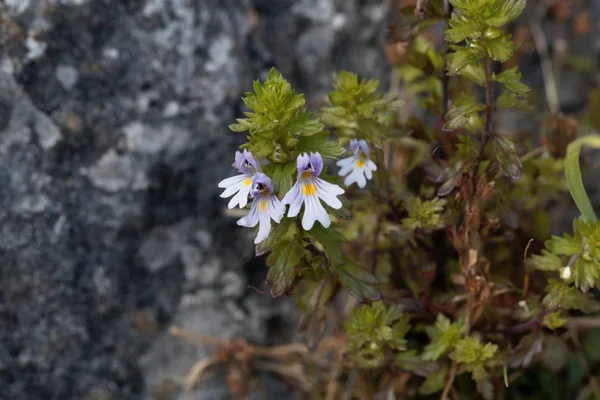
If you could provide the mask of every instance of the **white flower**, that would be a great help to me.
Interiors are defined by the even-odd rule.
[[[309,231],[317,220],[326,228],[330,226],[331,222],[329,215],[321,203],[319,199],[323,200],[327,204],[334,209],[338,209],[342,207],[342,203],[336,196],[343,194],[344,190],[338,186],[325,181],[318,177],[322,171],[323,167],[323,161],[320,153],[312,153],[308,156],[306,153],[298,156],[297,161],[298,177],[297,181],[294,185],[286,194],[282,200],[282,204],[289,204],[288,217],[294,217],[298,215],[303,204],[305,205],[304,214],[302,220],[302,228]]]
[[[236,194],[228,203],[228,208],[232,210],[238,203],[240,208],[244,208],[247,204],[252,185],[252,179],[257,172],[261,172],[260,166],[252,154],[246,150],[242,153],[236,150],[235,159],[236,167],[242,174],[222,180],[218,185],[219,188],[225,188],[224,192],[219,197],[226,198]]]
[[[369,157],[369,148],[367,143],[363,140],[352,139],[350,143],[350,148],[354,155],[340,160],[335,164],[340,167],[339,176],[347,176],[344,180],[344,185],[349,186],[353,183],[357,183],[360,188],[364,188],[366,185],[366,181],[372,179],[372,172],[377,170],[377,166]]]
[[[249,214],[237,221],[238,225],[246,227],[253,227],[259,225],[258,233],[254,241],[255,244],[260,243],[269,236],[271,225],[271,218],[278,224],[285,213],[285,207],[276,196],[272,194],[273,189],[271,179],[262,173],[256,173],[252,182],[252,196],[254,199]]]

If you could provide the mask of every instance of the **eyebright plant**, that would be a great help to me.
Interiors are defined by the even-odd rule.
[[[326,337],[335,341],[339,356],[328,377],[314,376],[310,385],[298,388],[316,398],[337,398],[344,390],[355,398],[405,398],[452,397],[489,399],[522,395],[521,377],[544,366],[545,352],[553,352],[550,342],[569,330],[570,320],[579,313],[594,313],[600,310],[595,290],[600,289],[600,226],[582,183],[578,152],[582,146],[600,147],[598,136],[562,135],[551,127],[568,125],[560,114],[547,116],[552,122],[533,132],[504,132],[496,116],[508,110],[526,119],[534,107],[516,63],[507,64],[516,50],[509,29],[525,9],[526,0],[450,0],[447,8],[441,0],[430,0],[400,9],[405,25],[399,34],[389,33],[404,50],[403,57],[393,58],[406,98],[381,92],[377,80],[367,80],[345,71],[333,76],[333,89],[317,116],[306,110],[305,100],[275,68],[242,99],[249,111],[229,128],[246,135],[247,141],[234,156],[238,174],[218,183],[229,208],[239,207],[247,212],[237,225],[258,229],[255,237],[256,255],[266,255],[267,281],[273,296],[292,295],[297,302],[302,330],[313,347]],[[574,221],[572,234],[552,235],[560,221],[553,218],[557,206],[570,193],[583,216]],[[444,37],[435,39],[435,24],[444,24]]]

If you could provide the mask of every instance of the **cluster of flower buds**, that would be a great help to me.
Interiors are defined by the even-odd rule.
[[[304,214],[301,222],[303,229],[310,230],[317,220],[326,228],[331,224],[330,216],[321,203],[321,200],[334,209],[340,209],[343,203],[336,197],[344,193],[344,189],[319,178],[323,168],[323,157],[317,152],[297,156],[297,181],[280,201],[274,194],[271,179],[262,172],[261,165],[249,151],[242,152],[236,151],[235,164],[241,174],[222,180],[217,186],[225,189],[221,196],[223,198],[232,197],[228,205],[230,209],[238,206],[243,209],[248,203],[248,195],[252,195],[253,201],[248,215],[238,220],[237,224],[246,227],[255,227],[258,223],[259,227],[254,243],[259,243],[268,237],[271,227],[271,219],[279,224],[289,204],[288,217],[292,218],[297,216],[304,204]],[[372,172],[378,168],[369,157],[369,148],[364,140],[352,140],[350,145],[353,155],[338,162],[340,176],[346,176],[344,183],[348,186],[355,182],[362,188],[366,185],[366,180],[372,178]]]

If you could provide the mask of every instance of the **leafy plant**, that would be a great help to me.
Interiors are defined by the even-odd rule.
[[[327,383],[320,378],[300,389],[316,398],[341,396],[341,387],[356,398],[449,396],[494,398],[520,396],[519,377],[531,370],[534,378],[545,354],[562,357],[543,346],[556,339],[569,351],[562,334],[569,333],[579,361],[583,350],[572,327],[573,318],[600,311],[595,290],[600,289],[600,226],[584,186],[578,157],[582,146],[600,147],[597,134],[577,138],[577,124],[558,114],[548,116],[550,131],[501,133],[498,113],[508,109],[515,114],[531,112],[530,91],[514,61],[515,45],[507,28],[516,22],[526,6],[525,0],[452,0],[447,14],[442,1],[431,0],[400,10],[407,22],[402,38],[407,57],[396,61],[397,75],[414,102],[401,101],[392,93],[381,93],[377,80],[365,80],[346,70],[333,76],[333,89],[317,117],[305,110],[305,101],[275,69],[243,99],[249,110],[230,129],[248,134],[235,163],[242,174],[222,182],[225,197],[238,193],[251,193],[252,201],[248,214],[237,223],[244,226],[259,226],[256,254],[267,254],[267,282],[273,296],[289,295],[297,299],[302,329],[313,346],[325,343],[336,352]],[[554,235],[555,206],[566,199],[567,190],[583,215],[573,223],[573,234]],[[431,27],[445,20],[444,41],[436,40]],[[567,134],[560,136],[561,127],[569,127]],[[314,356],[330,360],[321,351]]]

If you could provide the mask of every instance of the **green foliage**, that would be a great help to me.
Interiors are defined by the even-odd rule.
[[[417,229],[435,229],[440,227],[441,221],[441,214],[447,201],[443,199],[435,198],[428,201],[423,201],[418,197],[411,197],[408,201],[406,206],[409,216],[402,220],[402,225],[408,230],[413,231]]]
[[[307,232],[300,223],[305,207],[296,218],[284,217],[256,247],[256,254],[267,255],[267,281],[273,296],[294,295],[301,313],[300,326],[310,344],[318,346],[322,335],[331,335],[325,349],[292,355],[302,390],[316,399],[344,387],[350,397],[405,396],[435,396],[446,387],[464,398],[518,398],[521,373],[544,387],[537,398],[553,397],[553,390],[571,396],[586,376],[562,333],[576,314],[600,312],[595,289],[600,289],[600,226],[582,182],[578,155],[582,146],[600,147],[597,135],[584,136],[569,145],[562,137],[563,125],[542,131],[501,133],[504,118],[496,118],[498,109],[532,110],[528,100],[532,90],[522,82],[518,67],[496,68],[515,55],[515,47],[506,25],[515,21],[525,7],[525,0],[451,0],[454,13],[445,17],[442,0],[433,0],[402,8],[400,26],[389,30],[387,48],[402,53],[395,65],[408,106],[381,91],[377,82],[343,70],[333,77],[333,88],[318,118],[305,109],[305,101],[277,71],[271,70],[265,82],[254,82],[254,91],[243,98],[249,110],[230,129],[247,134],[246,148],[263,161],[263,170],[273,181],[275,195],[281,199],[297,181],[296,158],[301,153],[319,152],[327,161],[320,178],[341,186],[343,179],[330,169],[346,151],[350,139],[366,140],[370,154],[355,153],[348,167],[363,168],[370,160],[378,166],[365,187],[347,186],[340,210],[324,206],[333,221],[326,228],[318,222]],[[564,204],[567,188],[582,213],[571,234],[551,235],[561,221],[551,207]],[[449,18],[443,45],[425,30]],[[585,336],[584,349],[591,359],[600,360],[593,347],[599,341],[597,336]],[[565,371],[569,382],[555,382],[558,371]],[[282,370],[290,371],[288,357]]]
[[[553,236],[550,240],[546,242],[546,247],[553,255],[549,255],[546,251],[543,256],[539,256],[535,259],[534,264],[536,266],[541,265],[540,269],[551,270],[559,270],[564,280],[574,282],[575,286],[585,292],[598,285],[600,276],[600,222],[588,223],[582,220],[579,220],[574,223],[574,236],[565,233],[563,237]],[[570,257],[568,262],[562,262],[560,267],[558,267],[559,262],[555,259],[559,256],[563,256]]]
[[[363,305],[354,310],[345,326],[348,342],[348,346],[352,354],[357,358],[358,362],[367,366],[377,366],[384,361],[386,348],[398,351],[403,351],[407,349],[407,343],[404,337],[410,329],[409,317],[403,313],[401,307],[391,306],[386,306],[383,302],[379,301],[369,305]]]
[[[454,346],[454,350],[450,355],[450,357],[461,365],[461,369],[465,371],[470,372],[475,380],[478,381],[488,378],[488,374],[486,370],[486,366],[494,365],[493,357],[498,349],[498,345],[491,343],[483,343],[476,337],[469,336],[458,341]]]
[[[353,137],[360,138],[369,137],[373,142],[382,135],[389,134],[394,115],[403,102],[389,98],[377,92],[379,81],[359,79],[357,75],[344,71],[334,76],[334,91],[329,94],[328,98],[330,105],[322,110],[321,119],[336,130],[337,135],[344,137]]]
[[[463,94],[456,100],[454,107],[448,111],[445,117],[446,122],[444,128],[451,131],[461,128],[465,129],[466,131],[473,132],[481,130],[483,126],[483,121],[479,112],[485,109],[485,105],[479,102],[471,96]]]
[[[550,279],[548,283],[547,293],[542,302],[548,309],[553,310],[560,308],[577,310],[587,313],[599,312],[600,308],[600,304],[596,301],[592,295],[582,292],[576,288],[568,285],[568,284],[561,280]]]
[[[275,69],[271,69],[264,84],[256,80],[253,85],[254,93],[247,93],[243,99],[245,104],[252,112],[245,112],[246,118],[237,119],[237,124],[231,124],[230,129],[236,132],[249,132],[249,143],[244,147],[251,151],[258,158],[266,157],[270,161],[276,163],[284,163],[293,160],[292,156],[298,143],[298,136],[314,135],[323,131],[324,125],[316,119],[313,119],[312,114],[306,111],[304,96],[295,92],[290,85]]]
[[[436,360],[453,348],[463,335],[465,331],[464,321],[459,321],[452,324],[449,319],[442,314],[438,314],[435,326],[430,328],[427,332],[431,340],[424,350],[423,359],[428,360]]]

